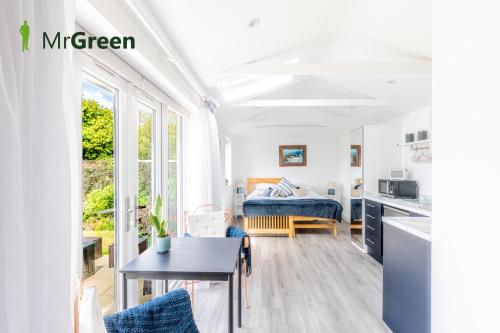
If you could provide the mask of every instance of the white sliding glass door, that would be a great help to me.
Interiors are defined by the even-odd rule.
[[[149,213],[153,206],[157,194],[161,194],[161,184],[159,180],[161,160],[161,136],[158,132],[158,128],[161,123],[161,104],[146,96],[140,96],[137,106],[137,139],[136,143],[137,151],[136,159],[137,173],[136,177],[137,183],[137,194],[136,198],[137,212],[137,232],[138,254],[142,253],[153,244],[153,232],[151,224],[149,220]],[[147,280],[138,280],[137,303],[143,303],[152,299],[159,285]]]
[[[123,281],[119,270],[152,245],[154,236],[148,216],[157,195],[161,195],[163,199],[163,215],[168,220],[170,234],[175,237],[182,232],[182,117],[170,109],[168,105],[140,90],[110,69],[86,55],[81,55],[82,125],[82,227],[83,231],[82,268],[85,287],[96,286],[103,313],[111,313],[123,309]],[[127,284],[128,306],[143,303],[160,294],[164,289],[163,282],[132,280]]]
[[[123,298],[122,280],[118,270],[138,255],[139,249],[137,226],[138,216],[138,172],[139,166],[137,162],[138,118],[137,110],[136,89],[125,80],[87,56],[81,56],[82,74],[81,80],[82,102],[82,185],[83,273],[84,287],[96,286],[103,314],[122,310]],[[137,281],[129,284],[129,295],[138,290]],[[137,300],[129,300],[129,304],[134,304]]]
[[[116,245],[115,236],[117,221],[115,210],[116,190],[119,179],[117,175],[117,126],[119,90],[104,81],[89,75],[84,75],[81,86],[82,94],[81,112],[82,120],[82,182],[83,230],[82,251],[83,255],[82,276],[85,287],[95,286],[99,297],[103,313],[112,313],[116,310],[115,295],[116,274],[114,262],[115,261],[114,250]]]

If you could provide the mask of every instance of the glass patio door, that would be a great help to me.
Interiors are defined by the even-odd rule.
[[[98,295],[103,314],[108,314],[116,311],[115,293],[116,289],[116,271],[115,259],[117,215],[115,211],[117,197],[116,192],[118,182],[117,143],[117,126],[119,90],[109,84],[105,80],[89,75],[83,75],[81,88],[82,94],[81,106],[82,124],[82,221],[83,232],[82,247],[83,258],[82,267],[82,278],[84,287],[95,287]]]
[[[136,159],[135,163],[137,170],[136,176],[137,188],[136,202],[137,212],[137,222],[136,220],[137,233],[138,255],[147,250],[153,243],[153,232],[151,224],[149,220],[149,213],[153,206],[156,196],[161,193],[161,185],[159,181],[161,172],[161,155],[160,151],[161,143],[161,136],[158,132],[161,122],[161,104],[147,96],[139,95],[136,114],[137,118],[136,126],[137,130],[136,151]],[[141,304],[153,298],[159,289],[158,284],[148,280],[139,280],[138,285],[136,302]]]
[[[152,146],[154,140],[152,135],[146,134],[146,126],[154,127],[154,120],[138,113],[138,91],[133,85],[87,56],[83,56],[79,59],[82,70],[81,86],[82,96],[82,197],[83,260],[82,267],[84,287],[95,286],[103,314],[112,313],[123,309],[123,283],[119,269],[139,255],[141,245],[138,235],[138,225],[144,209],[150,205],[149,197],[155,193],[155,168],[144,163],[138,163],[138,155],[154,148],[138,144],[139,140],[147,139]],[[139,299],[130,295],[137,295],[142,285],[135,280],[128,284],[129,306],[137,304]],[[155,155],[151,154],[140,159],[154,164]]]
[[[170,234],[175,237],[181,231],[182,217],[182,174],[181,143],[182,117],[154,98],[134,86],[108,68],[84,54],[79,60],[82,71],[82,161],[83,257],[84,287],[95,286],[104,315],[123,309],[123,280],[118,270],[153,245],[154,237],[148,215],[157,195],[161,195],[163,200],[163,217],[168,220]],[[128,306],[143,303],[163,292],[164,286],[162,281],[131,280],[127,284]]]
[[[103,314],[113,313],[122,309],[123,299],[122,281],[119,269],[138,255],[138,250],[136,221],[138,212],[136,203],[137,191],[137,166],[136,161],[137,115],[132,111],[136,109],[135,88],[120,77],[98,66],[91,59],[83,58],[81,87],[82,95],[82,194],[83,262],[82,266],[84,287],[95,286]],[[137,290],[137,283],[130,283],[130,292]]]

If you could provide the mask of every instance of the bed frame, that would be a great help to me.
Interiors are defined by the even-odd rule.
[[[300,216],[258,216],[254,217],[244,217],[244,231],[253,236],[287,236],[291,238],[295,237],[296,229],[330,229],[335,237],[337,237],[336,220],[323,218]],[[260,183],[268,183],[277,184],[282,178],[247,178],[247,193],[250,193],[254,191],[256,185]]]

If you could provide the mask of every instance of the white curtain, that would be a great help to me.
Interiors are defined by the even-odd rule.
[[[187,192],[185,197],[187,209],[192,210],[201,205],[210,203],[222,209],[222,189],[223,185],[220,155],[219,133],[216,118],[205,102],[205,104],[198,113],[192,115],[187,122],[187,134],[186,138],[187,152],[186,168]]]
[[[77,133],[79,112],[75,108],[75,83],[72,73],[73,64],[71,50],[58,50],[42,49],[42,33],[70,35],[75,27],[74,2],[61,0],[0,0],[0,268],[0,332],[16,333],[35,332],[46,333],[70,332],[72,327],[72,291],[76,266],[71,260],[78,246],[71,239],[76,234],[72,224],[79,218],[78,204],[78,172],[80,158]],[[21,52],[21,38],[19,29],[25,19],[30,26],[29,51]]]

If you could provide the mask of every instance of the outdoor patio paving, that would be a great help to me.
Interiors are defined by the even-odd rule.
[[[115,312],[114,300],[114,269],[108,267],[108,255],[105,255],[100,258],[96,259],[95,262],[96,273],[92,276],[84,281],[84,288],[92,287],[95,286],[99,295],[99,299],[103,315],[104,314],[109,314]]]
[[[105,255],[95,260],[95,267],[96,273],[92,276],[84,281],[84,288],[96,286],[103,315],[110,314],[115,312],[114,295],[114,268],[109,268],[108,263],[108,255]],[[143,303],[151,299],[151,295],[142,295],[142,289],[143,281],[139,280],[139,302]]]

